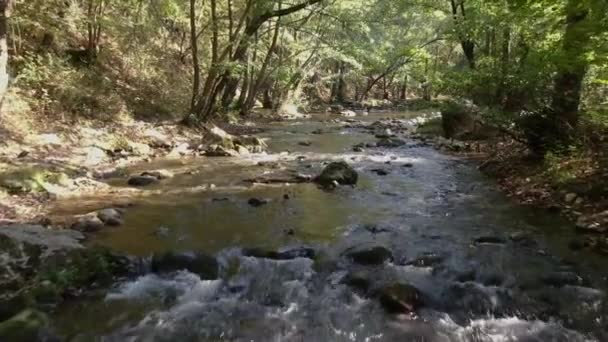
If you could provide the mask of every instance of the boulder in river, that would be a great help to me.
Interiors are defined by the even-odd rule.
[[[340,115],[344,117],[355,117],[357,116],[356,112],[355,112],[351,110],[344,110],[340,112]]]
[[[103,229],[105,225],[103,221],[98,217],[96,213],[91,213],[89,214],[80,216],[76,220],[71,226],[70,228],[76,231],[89,233],[91,232],[95,232],[99,231]]]
[[[106,249],[95,247],[85,248],[81,243],[86,237],[81,233],[70,229],[54,230],[34,225],[0,225],[0,313],[0,321],[10,318],[28,307],[38,303],[56,304],[66,295],[77,295],[93,284],[102,285],[111,283],[115,277],[132,274],[132,264],[129,258],[115,254]]]
[[[216,144],[214,144],[209,146],[209,148],[205,151],[205,155],[209,157],[234,157],[239,156],[239,152],[233,148],[229,148],[225,146]]]
[[[105,225],[112,226],[119,226],[123,224],[123,218],[122,218],[124,211],[119,209],[107,208],[97,212],[97,216]]]
[[[137,187],[142,187],[147,186],[158,183],[159,181],[157,177],[147,175],[143,176],[141,175],[137,175],[139,176],[131,176],[128,180],[128,185],[134,186]]]
[[[411,314],[423,304],[419,290],[415,287],[406,283],[396,283],[382,288],[378,290],[378,296],[381,304],[387,312],[397,314]]]
[[[373,247],[356,249],[347,253],[347,257],[357,264],[364,265],[380,265],[384,263],[393,259],[392,252],[386,248],[381,246],[375,246]]]
[[[141,172],[141,176],[149,176],[157,178],[159,180],[170,179],[174,177],[174,174],[167,170],[162,169],[158,170],[146,171],[142,173]]]
[[[350,165],[343,161],[338,162],[333,162],[326,166],[320,175],[315,178],[315,182],[325,187],[329,187],[333,184],[337,183],[340,185],[356,185],[358,180],[358,174]]]
[[[219,264],[215,257],[207,255],[203,253],[195,252],[168,252],[163,254],[157,254],[152,257],[151,266],[151,270],[155,273],[168,273],[182,270],[186,270],[197,275],[203,280],[212,280],[218,278],[219,268]]]

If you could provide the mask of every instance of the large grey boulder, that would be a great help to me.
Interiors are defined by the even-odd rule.
[[[350,165],[343,161],[331,163],[324,169],[320,175],[315,178],[315,182],[325,187],[329,187],[335,184],[344,185],[356,185],[358,180],[358,174]]]

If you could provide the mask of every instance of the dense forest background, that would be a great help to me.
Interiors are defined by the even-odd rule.
[[[486,119],[508,130],[518,129],[534,148],[544,152],[546,145],[570,148],[573,137],[580,138],[580,126],[603,127],[607,119],[608,67],[608,5],[603,0],[405,0],[401,1],[307,0],[189,0],[64,0],[26,1],[2,0],[1,4],[0,41],[4,126],[13,125],[26,130],[48,121],[84,119],[107,120],[122,118],[184,119],[184,123],[247,117],[257,105],[278,114],[317,109],[329,102],[371,107],[383,102],[394,104],[413,98],[433,99],[439,96],[470,100],[485,110]],[[585,139],[594,137],[585,130]]]

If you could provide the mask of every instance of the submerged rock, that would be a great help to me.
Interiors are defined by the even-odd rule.
[[[302,247],[300,248],[290,249],[281,251],[267,250],[262,249],[258,248],[254,248],[244,249],[242,253],[244,256],[251,257],[267,259],[278,260],[290,260],[298,258],[305,258],[312,259],[315,257],[316,253],[314,249],[306,247]]]
[[[367,294],[371,287],[371,282],[369,278],[369,274],[365,272],[350,272],[340,280],[340,283],[348,286],[363,294]]]
[[[406,314],[412,313],[423,304],[419,290],[415,287],[409,284],[403,283],[397,283],[381,288],[378,292],[379,299],[381,304],[387,312],[399,314],[399,313]]]
[[[248,204],[253,207],[260,207],[269,203],[269,200],[265,199],[252,198],[248,200]]]
[[[410,265],[418,267],[432,267],[443,262],[444,258],[444,257],[437,254],[430,252],[432,253],[425,253],[419,256],[415,259],[406,263],[406,265]]]
[[[374,247],[360,249],[353,251],[347,253],[347,257],[357,264],[366,265],[380,265],[384,263],[393,259],[392,252],[386,248],[381,246],[376,246]]]
[[[571,272],[554,272],[541,277],[541,282],[546,285],[557,287],[561,287],[569,285],[574,286],[578,286],[583,285],[583,279],[575,273]]]
[[[219,268],[219,264],[215,257],[197,252],[166,252],[168,253],[153,255],[151,263],[151,270],[155,273],[167,273],[185,270],[198,275],[203,280],[212,280],[218,278]]]
[[[385,139],[380,139],[376,144],[377,147],[390,148],[394,148],[403,146],[407,144],[404,140],[399,139],[395,138],[383,138]]]
[[[473,240],[473,244],[505,244],[507,240],[502,237],[496,236],[483,236],[477,238]]]
[[[390,174],[390,172],[386,170],[382,169],[372,169],[371,172],[373,172],[380,176],[386,176]]]
[[[358,173],[349,165],[343,161],[338,162],[333,162],[327,165],[320,175],[315,178],[315,182],[325,187],[330,187],[336,183],[340,185],[356,185],[358,180]]]

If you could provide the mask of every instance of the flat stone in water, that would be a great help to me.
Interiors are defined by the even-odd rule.
[[[267,250],[258,248],[254,248],[244,249],[242,253],[244,256],[251,257],[266,259],[277,260],[290,260],[298,258],[305,258],[312,259],[315,257],[316,253],[314,249],[305,247],[298,248],[281,251]]]
[[[483,236],[475,239],[474,239],[473,243],[476,244],[503,244],[507,242],[504,238],[496,236]]]

